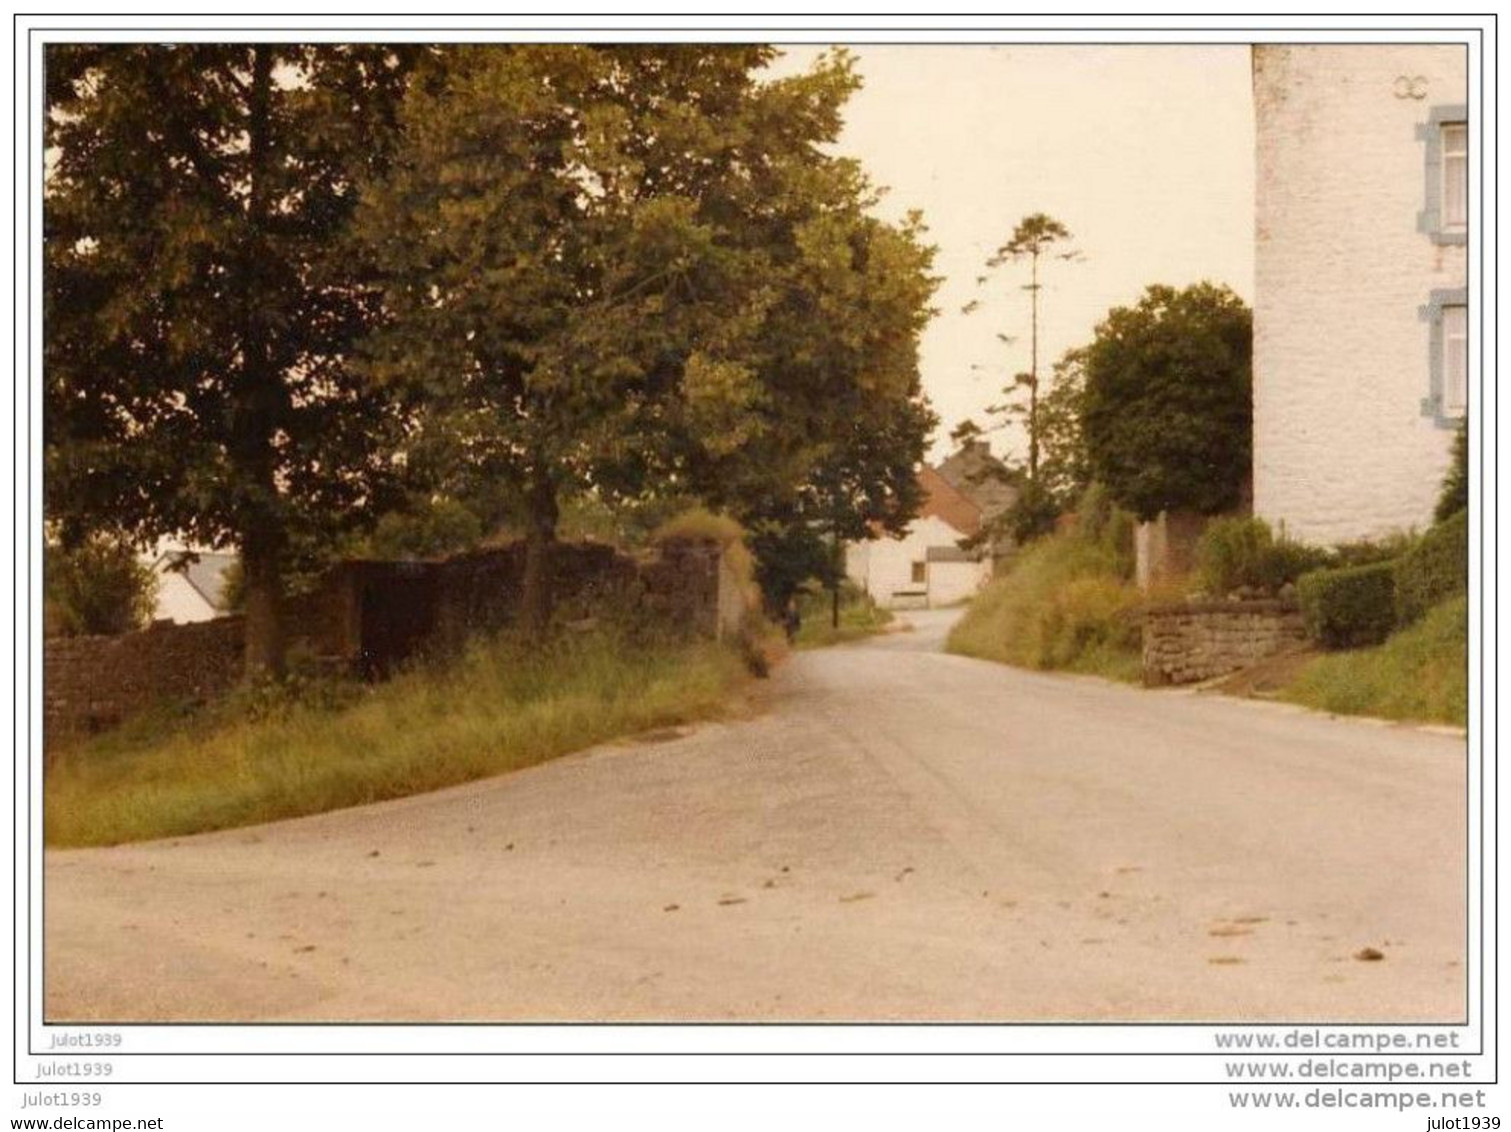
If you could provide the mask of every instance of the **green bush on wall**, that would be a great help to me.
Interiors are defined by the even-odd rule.
[[[1282,538],[1276,539],[1267,523],[1259,518],[1234,516],[1216,519],[1209,523],[1198,542],[1195,551],[1198,570],[1202,585],[1209,593],[1220,596],[1245,585],[1261,591],[1275,591],[1287,583],[1296,581],[1302,574],[1327,564],[1330,556],[1325,549]]]
[[[1434,526],[1396,560],[1394,575],[1396,620],[1403,627],[1420,619],[1430,607],[1465,590],[1468,578],[1467,546],[1468,524],[1466,511],[1462,511]]]
[[[1378,644],[1388,636],[1395,624],[1395,563],[1387,561],[1349,568],[1320,570],[1302,575],[1297,584],[1298,599],[1309,637],[1328,648],[1350,648]]]

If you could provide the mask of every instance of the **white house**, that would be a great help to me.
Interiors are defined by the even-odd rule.
[[[183,623],[205,621],[226,614],[223,602],[226,573],[238,558],[235,554],[206,551],[192,552],[179,547],[160,546],[150,562],[158,585],[153,619]]]
[[[1252,49],[1256,131],[1256,261],[1254,327],[1254,512],[1295,537],[1320,544],[1369,537],[1428,525],[1448,462],[1452,437],[1468,403],[1467,231],[1469,187],[1466,51],[1455,46],[1377,45],[1261,45]]]
[[[936,608],[967,599],[980,589],[992,575],[992,556],[986,549],[962,550],[960,543],[981,530],[982,512],[978,504],[934,469],[925,465],[918,476],[926,498],[919,514],[901,538],[884,537],[846,545],[846,575],[882,606],[890,608]]]

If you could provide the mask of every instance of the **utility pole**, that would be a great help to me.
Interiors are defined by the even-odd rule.
[[[831,599],[831,628],[838,630],[840,622],[840,590],[843,567],[842,548],[837,510],[832,520]]]

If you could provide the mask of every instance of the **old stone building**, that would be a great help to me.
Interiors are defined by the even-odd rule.
[[[1252,52],[1256,137],[1256,255],[1254,365],[1254,511],[1296,538],[1325,544],[1427,525],[1449,458],[1451,439],[1469,401],[1469,340],[1466,243],[1470,202],[1466,54],[1462,46],[1404,45],[1257,45]]]

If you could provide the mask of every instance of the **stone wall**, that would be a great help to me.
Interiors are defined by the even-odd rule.
[[[44,643],[44,741],[49,750],[64,741],[104,730],[161,701],[202,700],[224,692],[238,679],[242,672],[243,622],[239,616],[179,625],[161,621],[142,631],[113,637],[88,636],[47,639]]]
[[[284,608],[288,644],[331,671],[379,679],[415,656],[455,653],[472,635],[506,629],[518,619],[524,548],[517,544],[436,561],[346,561],[333,568],[314,592],[290,599]],[[48,638],[44,643],[44,743],[48,748],[116,725],[128,716],[162,701],[209,699],[231,687],[242,674],[244,625],[240,616],[189,624],[158,623],[148,630],[116,637]],[[668,630],[718,639],[737,633],[752,607],[752,598],[716,543],[673,540],[642,561],[597,544],[559,544],[550,560],[557,617],[571,623],[619,611]]]
[[[1307,641],[1301,615],[1294,604],[1277,600],[1258,600],[1176,604],[1154,607],[1145,612],[1142,631],[1143,681],[1148,686],[1193,683],[1228,674],[1300,645]]]

